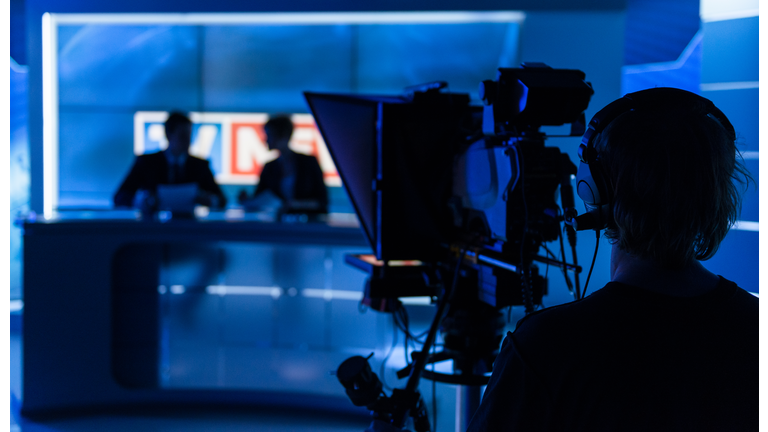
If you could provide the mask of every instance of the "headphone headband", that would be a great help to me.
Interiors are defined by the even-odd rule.
[[[577,193],[584,202],[587,210],[587,214],[565,221],[578,230],[591,229],[600,230],[606,228],[612,216],[613,193],[609,178],[601,165],[599,155],[593,144],[597,136],[618,117],[626,112],[638,110],[678,109],[682,112],[698,112],[715,120],[724,128],[731,138],[735,140],[735,131],[729,120],[710,100],[685,90],[673,88],[660,87],[627,94],[623,97],[612,102],[595,114],[590,121],[581,141],[578,152],[580,162],[577,174]]]

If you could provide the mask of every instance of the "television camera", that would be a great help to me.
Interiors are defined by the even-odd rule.
[[[470,387],[467,413],[470,417],[479,404],[481,386],[487,384],[505,327],[502,308],[521,304],[527,313],[533,312],[547,292],[547,279],[538,272],[540,263],[561,268],[569,289],[577,300],[581,293],[573,227],[561,227],[564,212],[574,208],[572,177],[578,171],[567,155],[546,145],[542,126],[570,126],[569,137],[585,133],[585,110],[594,91],[582,71],[551,68],[539,63],[499,69],[497,79],[481,82],[479,92],[483,106],[471,105],[469,94],[444,92],[447,83],[439,82],[409,88],[399,97],[304,93],[374,253],[370,255],[347,255],[346,262],[368,272],[363,302],[375,311],[402,314],[401,297],[430,296],[438,307],[421,350],[412,353],[412,362],[397,375],[409,378],[404,389],[395,389],[388,397],[367,359],[357,355],[341,363],[336,374],[354,405],[370,408],[376,421],[401,429],[411,416],[417,431],[430,430],[425,404],[417,389],[420,378]],[[426,370],[425,365],[452,359],[453,375]],[[562,231],[566,230],[573,262],[566,263]],[[560,240],[560,259],[550,252],[544,243]],[[439,330],[444,345],[440,352],[432,352]]]

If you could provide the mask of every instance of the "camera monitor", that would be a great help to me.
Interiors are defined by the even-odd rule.
[[[453,159],[463,123],[469,116],[469,96],[465,94],[440,93],[434,90],[401,97],[327,94],[304,92],[320,131],[327,145],[377,259],[382,260],[435,260],[442,252],[440,245],[449,241],[452,228],[451,215],[445,205],[451,195],[451,180]]]

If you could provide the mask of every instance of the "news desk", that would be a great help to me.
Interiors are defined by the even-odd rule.
[[[347,223],[269,223],[244,217],[234,219],[212,214],[202,220],[141,221],[134,212],[76,212],[49,220],[24,221],[23,415],[96,409],[113,406],[202,403],[235,404],[288,404],[357,412],[330,371],[355,352],[365,355],[382,348],[391,324],[383,314],[359,312],[359,301],[366,274],[344,264],[344,253],[370,251],[360,227]]]

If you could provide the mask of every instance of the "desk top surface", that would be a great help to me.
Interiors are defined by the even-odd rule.
[[[334,214],[324,215],[313,221],[295,214],[277,221],[274,216],[256,213],[248,213],[235,209],[224,212],[211,212],[198,215],[194,218],[181,219],[161,215],[150,220],[143,219],[138,211],[124,210],[90,211],[92,210],[59,212],[48,218],[32,214],[18,220],[17,224],[23,226],[25,239],[55,235],[73,235],[84,238],[96,236],[100,238],[119,237],[150,241],[202,240],[232,240],[303,243],[345,244],[367,246],[367,241],[354,214]]]

